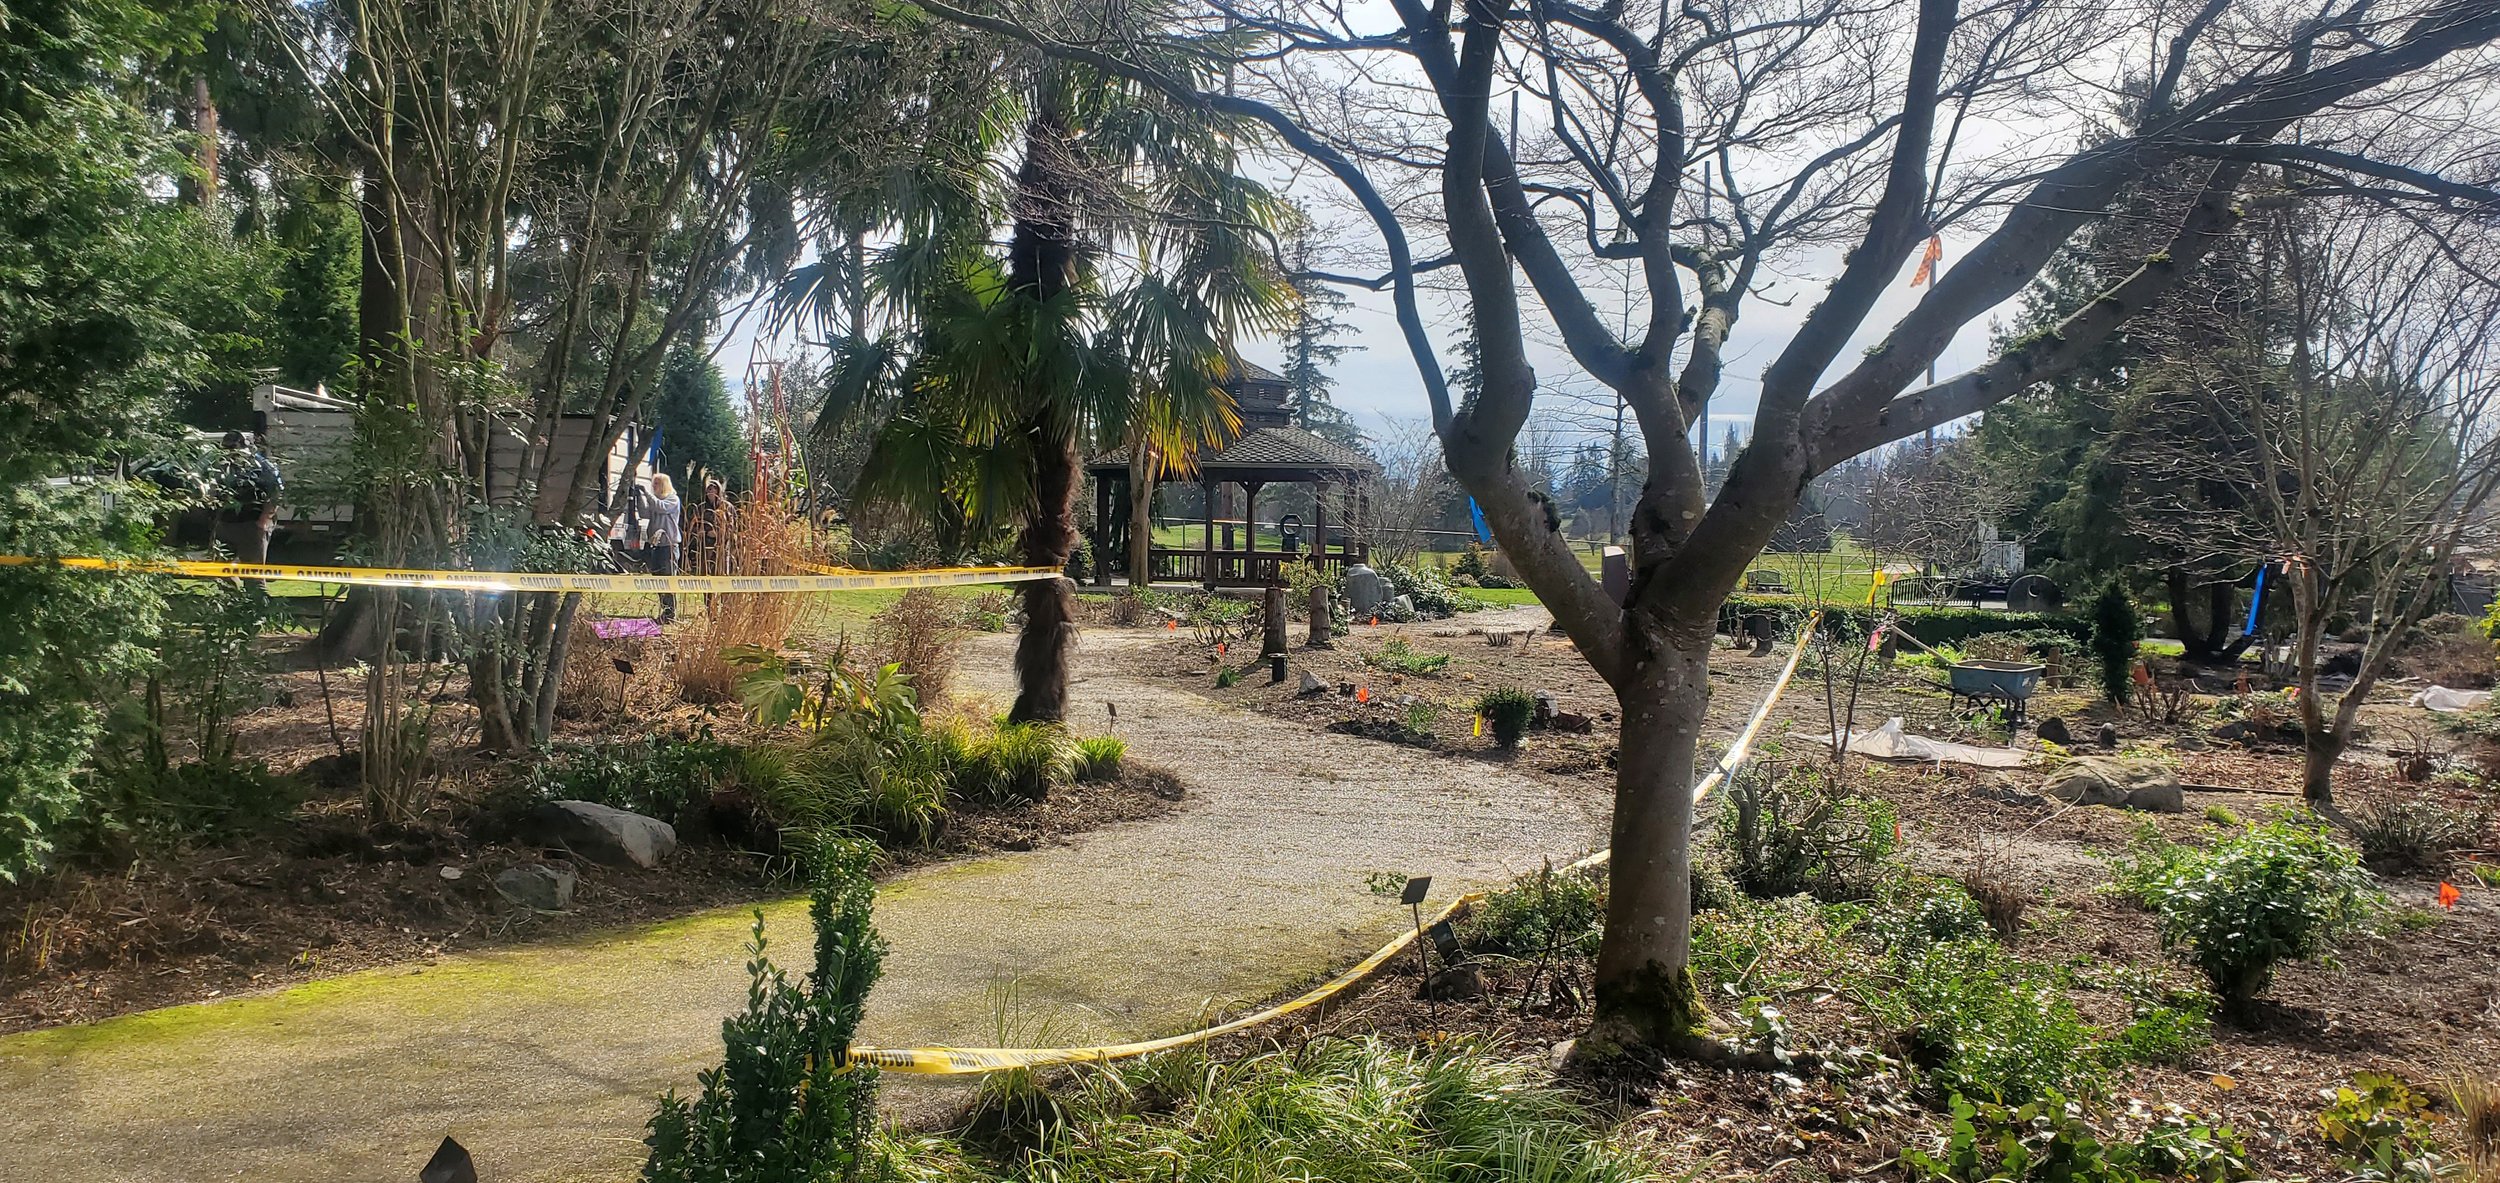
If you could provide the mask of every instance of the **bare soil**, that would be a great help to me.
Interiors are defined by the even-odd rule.
[[[2500,863],[2500,823],[2473,849],[2428,869],[2377,868],[2395,913],[2376,932],[2323,962],[2281,969],[2259,1015],[2215,1022],[2213,1042],[2183,1067],[2128,1067],[2118,1079],[2112,1111],[2174,1103],[2232,1126],[2246,1141],[2261,1178],[2338,1173],[2315,1122],[2321,1095],[2366,1070],[2387,1070],[2431,1093],[2440,1074],[2500,1061],[2500,891],[2478,882],[2465,862]],[[2032,719],[2059,714],[2086,747],[2103,722],[2116,724],[2122,756],[2166,761],[2191,786],[2185,814],[2151,814],[2038,799],[2039,771],[1850,762],[1853,785],[1896,806],[1912,865],[1930,873],[1957,875],[1983,859],[2034,900],[2015,947],[2028,958],[2076,966],[2083,982],[2122,965],[2149,968],[2175,987],[2196,985],[2194,973],[2163,953],[2153,915],[2107,892],[2108,862],[2143,825],[2179,842],[2207,843],[2226,832],[2206,811],[2252,821],[2297,804],[2301,754],[2295,745],[2215,739],[2223,696],[2199,696],[2176,723],[2111,709],[2095,692],[2065,686],[2034,699]],[[1271,687],[1259,666],[1230,688],[1213,685],[1214,660],[1183,636],[1132,651],[1132,671],[1313,728],[1398,741],[1413,701],[1433,705],[1433,749],[1452,759],[1504,758],[1523,768],[1610,784],[1614,747],[1610,693],[1538,612],[1514,610],[1409,626],[1359,626],[1330,650],[1295,649],[1291,662],[1327,682],[1326,692],[1297,697],[1293,680]],[[1676,1169],[1759,1178],[1828,1179],[1886,1171],[1903,1144],[1939,1123],[1938,1098],[1912,1095],[1893,1074],[1733,1071],[1679,1064],[1646,1079],[1571,1081]],[[1373,992],[1318,1022],[1266,1037],[1291,1041],[1325,1033],[1372,1033],[1430,1043],[1459,1033],[1531,1057],[1556,1052],[1582,1023],[1584,990],[1526,989],[1529,967],[1489,962],[1484,999],[1428,1005],[1403,960]],[[2362,716],[2368,736],[2338,769],[2337,800],[2348,812],[2397,798],[2433,797],[2463,811],[2489,807],[2491,782],[2462,776],[2422,784],[2402,779],[2391,752],[2430,749],[2437,766],[2471,771],[2493,765],[2487,743],[2448,734],[2403,701],[2419,684],[2403,678],[2377,692]],[[1828,967],[1799,966],[1804,985],[1776,999],[1798,1048],[1826,1056],[1856,1047],[1900,1058],[1907,1049],[1851,999]],[[1858,728],[1898,714],[1915,734],[2003,746],[2009,737],[1983,720],[1956,716],[1928,671],[1873,668],[1858,689]],[[1502,754],[1474,730],[1473,697],[1503,683],[1553,694],[1561,710],[1591,717],[1589,734],[1534,732],[1518,752]],[[1712,732],[1724,741],[1758,702],[1788,653],[1758,657],[1727,648],[1714,655]],[[1811,660],[1772,717],[1770,760],[1822,759],[1803,737],[1832,730],[1824,685]],[[1430,675],[1391,674],[1364,660],[1392,639],[1451,660]],[[2076,997],[2088,1020],[2123,1026],[2127,1003],[2112,990],[2085,988]],[[2443,881],[2464,892],[2453,909],[2437,904]],[[2165,684],[2189,673],[2156,661]],[[1366,702],[1338,692],[1345,683],[1366,689]],[[1573,964],[1565,978],[1585,983],[1586,966]]]

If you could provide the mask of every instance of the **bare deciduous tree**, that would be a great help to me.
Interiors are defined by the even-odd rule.
[[[1368,512],[1358,525],[1375,561],[1410,565],[1418,559],[1454,498],[1463,495],[1446,469],[1439,440],[1428,422],[1411,420],[1395,422],[1377,436],[1371,450],[1382,471],[1368,490]]]
[[[2460,549],[2491,539],[2490,507],[2500,469],[2500,257],[2489,232],[2456,234],[2420,216],[2398,217],[2370,202],[2345,197],[2269,213],[2255,274],[2270,314],[2229,321],[2221,347],[2165,351],[2137,381],[2201,406],[2240,447],[2220,454],[2194,440],[2149,448],[2148,465],[2169,453],[2244,492],[2244,512],[2191,519],[2184,506],[2150,516],[2148,525],[2175,529],[2174,542],[2242,566],[2280,561],[2293,608],[2297,705],[2304,735],[2304,794],[2313,804],[2331,805],[2333,768],[2349,745],[2358,712],[2410,629],[2441,603],[2445,577]],[[2321,694],[2321,650],[2332,616],[2363,608],[2372,628],[2340,697]]]
[[[1379,236],[1381,274],[1347,278],[1389,289],[1454,477],[1479,503],[1504,551],[1619,699],[1621,719],[1609,906],[1584,1056],[1605,1058],[1642,1048],[1723,1057],[1689,974],[1693,758],[1709,700],[1708,660],[1719,606],[1818,473],[1876,447],[1975,413],[2076,362],[2239,228],[2241,184],[2258,165],[2297,155],[2308,167],[2436,201],[2478,200],[2482,189],[2435,175],[2454,87],[2487,78],[2500,12],[2485,0],[2426,0],[2302,9],[2274,0],[2126,7],[1922,0],[1914,5],[1818,0],[1392,1],[1393,23],[1374,10],[1257,0],[1217,0],[1182,32],[1202,53],[1223,51],[1195,36],[1221,27],[1257,46],[1236,53],[1228,87],[1208,92],[1151,66],[1158,48],[1105,37],[1066,10],[998,0],[920,0],[926,9],[1256,120],[1335,180]],[[1630,518],[1634,576],[1620,605],[1581,567],[1515,457],[1539,384],[1527,350],[1532,312],[1587,376],[1625,399],[1651,462]],[[2195,187],[2140,265],[2053,329],[2014,340],[1972,370],[1921,380],[1959,330],[2023,289],[2062,244],[2155,169],[2187,169]],[[1712,499],[1689,437],[1725,373],[1730,330],[1786,268],[1803,264],[1836,274],[1762,372],[1754,433]],[[1451,266],[1462,276],[1481,381],[1475,397],[1454,401],[1416,298],[1418,275]],[[1849,354],[1922,242],[1948,226],[1971,243],[1870,349]],[[1620,260],[1638,269],[1641,305],[1619,330],[1589,297],[1594,275]],[[2310,147],[2328,141],[2381,146],[2392,159]]]

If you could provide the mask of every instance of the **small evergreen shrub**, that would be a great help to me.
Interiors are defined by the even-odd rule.
[[[674,739],[655,736],[638,741],[557,747],[532,768],[524,784],[525,795],[534,801],[581,800],[622,809],[678,824],[688,824],[718,790],[740,782],[748,766],[740,748],[714,739],[707,731],[692,738]]]
[[[1120,775],[1126,751],[1126,742],[1117,736],[1095,736],[1076,740],[1070,762],[1073,779],[1080,782],[1098,782],[1116,780]]]
[[[2142,895],[2160,916],[2164,947],[2180,950],[2208,980],[2226,1008],[2243,1008],[2264,990],[2277,964],[2324,954],[2339,937],[2361,926],[2376,909],[2379,897],[2355,850],[2336,841],[2324,827],[2286,817],[2246,831],[2203,851],[2185,853],[2147,876]]]
[[[2104,585],[2091,606],[2091,643],[2099,685],[2109,702],[2123,704],[2130,700],[2132,669],[2141,635],[2141,623],[2133,603],[2121,586],[2114,580]]]
[[[869,1140],[874,1127],[877,1070],[847,1063],[848,1050],[887,949],[872,925],[871,848],[846,842],[823,852],[809,910],[815,944],[813,966],[797,982],[767,957],[763,915],[758,910],[749,955],[750,990],[745,1009],[722,1023],[723,1061],[701,1072],[694,1097],[665,1094],[648,1124],[644,1183],[823,1183],[867,1177],[879,1163]]]
[[[1501,687],[1487,692],[1478,699],[1476,711],[1485,718],[1498,746],[1505,749],[1516,747],[1532,719],[1535,708],[1535,698],[1526,691],[1516,687]]]

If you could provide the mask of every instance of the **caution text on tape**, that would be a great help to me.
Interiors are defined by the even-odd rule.
[[[70,569],[201,578],[295,580],[335,584],[471,592],[635,592],[680,594],[797,593],[866,589],[961,586],[1033,581],[1060,577],[1057,567],[962,567],[893,571],[866,571],[823,568],[806,575],[693,575],[661,576],[590,573],[529,573],[271,564],[246,564],[181,560],[127,560],[84,557],[44,558],[0,555],[0,565],[56,564]]]

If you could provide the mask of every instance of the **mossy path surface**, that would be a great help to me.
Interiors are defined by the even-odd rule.
[[[630,1179],[641,1160],[640,1129],[661,1089],[690,1086],[697,1069],[718,1059],[718,1020],[742,1001],[749,912],[740,908],[577,943],[460,956],[344,976],[297,988],[0,1039],[0,1100],[11,1117],[0,1143],[0,1182],[412,1180],[439,1137],[458,1136],[495,1183]],[[1433,873],[1436,899],[1589,847],[1601,834],[1606,802],[1587,786],[1280,723],[1211,703],[1168,683],[1096,672],[1075,687],[1078,718],[1093,721],[1111,701],[1135,754],[1176,771],[1190,796],[1170,814],[1081,836],[1066,846],[921,868],[883,885],[876,920],[893,948],[863,1036],[882,1045],[993,1043],[992,984],[1013,978],[1019,1010],[1054,1014],[1058,1042],[1091,1042],[1188,1030],[1202,1014],[1267,996],[1339,964],[1396,930],[1405,913],[1366,891],[1373,869]],[[964,656],[969,692],[1005,698],[1006,638],[986,637]],[[888,1105],[900,1116],[939,1112],[959,1095],[924,1079],[888,1076]],[[801,905],[766,905],[769,936],[796,964],[809,940]],[[1078,660],[1127,644],[1151,643],[1144,633],[1089,632]]]

